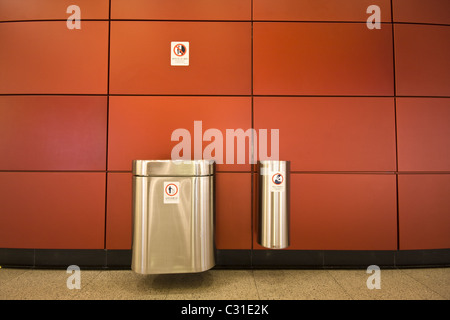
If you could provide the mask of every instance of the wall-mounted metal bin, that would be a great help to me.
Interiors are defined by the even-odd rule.
[[[141,274],[156,274],[202,272],[215,266],[214,242],[214,163],[207,160],[179,161],[162,160],[133,160],[133,230],[132,253],[132,270]]]
[[[290,203],[289,199],[290,189],[290,161],[278,161],[268,160],[258,162],[259,174],[259,201],[258,230],[258,243],[266,248],[275,249],[280,249],[287,248],[290,243],[290,234],[289,229],[290,221]]]

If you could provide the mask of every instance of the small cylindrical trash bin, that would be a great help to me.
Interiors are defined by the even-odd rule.
[[[290,243],[289,221],[290,219],[290,203],[289,199],[290,189],[290,161],[280,161],[268,160],[258,162],[259,174],[259,204],[258,227],[258,242],[261,246],[272,249],[283,249],[288,247]]]
[[[133,160],[133,227],[132,250],[132,270],[141,274],[160,274],[201,272],[212,268],[215,264],[214,225],[214,162],[206,160],[196,160],[188,161],[174,160]]]

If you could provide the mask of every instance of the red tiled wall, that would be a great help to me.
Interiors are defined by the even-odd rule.
[[[82,9],[82,19],[109,19],[109,0],[78,0],[74,1],[70,0],[60,0],[56,1],[52,0],[23,0],[19,1],[13,0],[1,0],[0,21],[12,21],[35,20],[54,20],[58,19],[65,20],[71,15],[67,13],[67,8],[72,5],[76,5]]]
[[[168,96],[115,96],[110,98],[109,109],[109,130],[108,167],[109,171],[131,171],[132,159],[170,159],[172,149],[180,142],[171,140],[171,133],[177,129],[188,129],[191,133],[191,145],[196,140],[202,140],[202,136],[194,135],[194,121],[201,121],[203,132],[213,127],[224,132],[228,129],[243,128],[251,128],[251,97],[212,97],[200,96],[190,97]],[[235,153],[235,164],[217,164],[216,171],[250,171],[250,165],[248,160],[243,164],[237,164],[238,160]],[[223,142],[223,153],[225,156],[226,141]],[[203,141],[203,149],[211,142]],[[193,147],[190,154],[194,154]]]
[[[450,42],[443,40],[450,38],[450,28],[447,26],[433,25],[417,25],[403,24],[394,26],[395,37],[397,89],[398,96],[450,96],[450,78],[447,71],[450,70]]]
[[[131,172],[108,172],[107,191],[107,209],[106,207],[107,217],[106,242],[105,246],[109,249],[131,249],[132,239],[132,215],[131,211],[132,203],[132,176]]]
[[[450,16],[448,13],[450,9],[450,2],[446,0],[429,0],[425,1],[419,0],[392,0],[394,20],[396,22],[419,23],[441,24],[450,25]]]
[[[291,171],[395,171],[395,112],[393,98],[371,97],[372,98],[351,97],[254,97],[254,125],[257,130],[267,128],[278,128],[280,132],[280,159],[291,159]]]
[[[392,31],[387,27],[377,30],[368,30],[365,23],[338,23],[254,22],[253,57],[253,87],[255,95],[329,95],[362,96],[393,96],[393,70]]]
[[[382,8],[381,22],[391,22],[391,9],[389,0],[294,0],[277,0],[275,4],[272,0],[253,0],[253,19],[256,21],[266,20],[267,21],[306,21],[329,22],[341,21],[350,22],[366,22],[368,15],[366,14],[367,8],[371,5],[376,5]]]
[[[177,0],[100,0],[96,1],[0,0],[0,161],[0,248],[131,249],[131,159],[168,159],[177,141],[171,141],[171,132],[182,127],[193,133],[194,121],[202,121],[202,131],[217,129],[225,135],[226,129],[279,129],[280,158],[291,161],[291,249],[312,250],[394,250],[450,248],[450,209],[448,201],[450,166],[450,39],[449,0],[391,0]],[[216,245],[218,249],[262,249],[256,242],[257,186],[253,166],[248,162],[239,165],[235,154],[234,164],[218,164],[216,179]],[[190,64],[187,68],[170,66],[170,41],[190,41]],[[68,5],[78,5],[81,10],[81,29],[68,30],[66,23]],[[369,29],[367,8],[373,4],[381,9],[381,29]],[[204,148],[211,142],[202,141]]]
[[[102,249],[104,245],[105,183],[105,172],[45,172],[0,172],[1,213],[0,218],[0,239],[1,247],[6,248],[66,249]]]
[[[398,146],[398,163],[400,171],[429,172],[450,172],[450,98],[405,98],[397,98],[397,124]]]
[[[298,196],[292,198],[291,233],[291,249],[310,250],[397,250],[396,181],[394,174],[293,174],[290,186],[298,191]]]
[[[399,192],[398,196],[399,206],[399,213],[400,249],[410,250],[437,248],[448,248],[450,240],[450,233],[448,229],[450,224],[450,200],[449,196],[450,192],[450,174],[399,174],[398,179],[398,184]]]
[[[148,21],[113,21],[111,25],[111,54],[110,77],[110,94],[121,94],[210,95],[251,95],[251,22],[170,22]],[[170,65],[170,41],[185,41],[188,38],[192,47],[188,68],[175,67]]]
[[[208,0],[173,0],[169,1],[147,0],[112,0],[111,17],[113,19],[175,20],[236,20],[251,20],[251,1],[245,0],[216,0],[212,1]]]
[[[83,21],[81,30],[68,30],[65,21],[34,21],[32,22],[6,22],[0,23],[0,39],[2,39],[2,50],[0,50],[0,64],[2,72],[0,79],[0,94],[107,94],[108,54],[108,21]]]
[[[105,171],[107,112],[107,97],[101,96],[36,96],[32,95],[22,96],[5,96],[0,96],[0,148],[1,152],[0,163],[1,170],[85,170],[94,170]]]

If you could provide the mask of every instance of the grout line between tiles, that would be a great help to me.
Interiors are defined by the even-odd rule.
[[[107,81],[107,93],[106,116],[106,140],[105,155],[106,153],[105,162],[105,167],[108,172],[108,162],[109,128],[109,113],[110,105],[109,107],[110,81],[110,59],[111,37],[111,0],[109,0],[109,11],[108,34],[108,49],[107,54],[108,58]],[[107,249],[107,227],[108,207],[107,209],[108,201],[107,203],[108,195],[108,174],[105,174],[105,197],[104,230],[104,248]],[[107,265],[107,254],[105,257],[105,265]]]
[[[255,166],[251,164],[250,184],[251,182],[250,189],[250,215],[251,219],[250,223],[251,227],[251,243],[250,262],[250,266],[253,267],[253,260],[254,240],[255,234],[254,230],[255,226],[255,220],[257,213],[254,212],[255,206],[255,193],[254,180],[256,176],[254,173]],[[251,0],[251,16],[252,20],[251,25],[251,50],[250,54],[251,60],[251,77],[250,81],[251,95],[251,128],[254,128],[254,94],[253,63],[254,65],[253,56],[253,31],[254,33],[253,24],[253,0]],[[254,164],[255,157],[257,159],[258,155],[253,154],[254,150],[254,146],[252,145],[252,160]],[[254,144],[254,137],[252,134],[252,144]],[[258,295],[259,298],[259,292]]]
[[[28,273],[34,269],[28,268],[2,268],[3,271],[0,271],[1,272],[7,272],[10,270],[19,270],[24,271],[15,276],[6,280],[2,280],[2,285],[4,285],[15,279],[16,279],[27,273]]]
[[[399,270],[402,274],[404,274],[410,278],[414,280],[414,282],[416,282],[425,287],[440,297],[445,300],[447,300],[449,299],[443,296],[439,293],[434,290],[433,288],[419,280],[415,278],[408,273],[404,270],[401,268],[395,270]]]
[[[333,271],[337,271],[335,270],[324,269],[331,277],[334,281],[343,291],[350,299],[351,300],[355,300],[355,299],[340,283],[334,276],[333,273]]]
[[[262,300],[260,294],[259,289],[258,291],[258,286],[256,281],[255,274],[254,275],[255,270],[253,269],[252,268],[251,272],[253,280],[255,287],[255,289],[257,294],[258,300]]]
[[[80,21],[89,22],[154,22],[197,23],[273,23],[296,23],[300,24],[304,23],[323,24],[366,24],[366,21],[355,21],[311,20],[253,20],[255,19],[247,20],[197,20],[193,19],[189,20],[159,19],[97,19],[93,18],[91,19],[80,19]],[[450,26],[450,24],[443,23],[423,22],[382,21],[379,23],[383,25],[386,24],[412,25],[429,26]],[[0,24],[39,22],[64,22],[68,20],[66,18],[62,19],[54,18],[56,19],[23,19],[0,21]]]
[[[396,205],[397,243],[397,250],[401,249],[400,248],[400,232],[399,234],[400,229],[399,210],[400,210],[399,206],[398,169],[399,171],[398,148],[398,132],[397,109],[397,92],[396,71],[396,67],[395,44],[395,38],[394,23],[392,23],[391,28],[392,45],[393,65],[393,84],[394,100],[393,98],[394,106],[394,127],[395,129],[394,134],[395,144],[396,166]],[[390,1],[391,9],[391,21],[394,22],[393,4],[393,0]]]
[[[103,270],[88,270],[91,271],[97,271],[96,274],[90,281],[86,282],[85,279],[83,282],[83,275],[82,277],[83,271],[84,270],[80,269],[81,273],[80,272],[81,278],[81,289],[79,290],[87,289],[85,288],[93,285],[91,284],[95,282],[97,278],[99,278]],[[79,292],[82,293],[83,296],[86,292]]]
[[[404,98],[419,99],[423,98],[428,99],[448,99],[450,96],[441,96],[437,95],[431,96],[424,96],[396,95],[398,96],[390,95],[340,95],[318,94],[314,95],[296,94],[285,95],[275,94],[202,94],[143,94],[121,93],[106,93],[102,94],[78,93],[0,93],[0,97],[3,96],[81,96],[104,97],[207,97],[216,98],[214,97],[223,98],[250,98],[254,97],[259,98]]]

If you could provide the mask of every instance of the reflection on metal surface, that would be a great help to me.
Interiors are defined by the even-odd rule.
[[[215,265],[214,252],[214,175],[213,164],[208,161],[199,160],[174,164],[174,161],[146,161],[134,160],[133,165],[133,229],[132,268],[135,272],[143,274],[177,273],[200,272],[210,269]],[[173,202],[166,202],[165,199],[175,195],[179,198]],[[174,189],[168,191],[169,183]]]
[[[258,243],[266,248],[275,249],[282,249],[289,247],[289,217],[290,211],[289,202],[290,180],[289,176],[290,170],[290,161],[261,161],[258,163],[259,171],[259,205],[258,228]]]
[[[214,172],[214,162],[209,160],[133,160],[133,174],[139,176],[199,176],[212,175]]]

